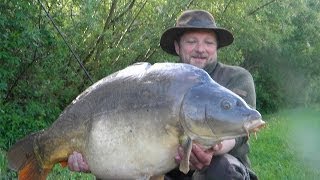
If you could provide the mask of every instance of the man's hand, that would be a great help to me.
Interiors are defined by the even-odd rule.
[[[73,154],[71,154],[68,158],[68,166],[71,171],[84,172],[90,172],[89,167],[86,161],[83,157],[82,154],[74,151]]]
[[[232,150],[234,148],[235,144],[235,139],[231,139],[229,140],[225,140],[221,142],[218,144],[217,144],[213,147],[214,151],[214,155],[220,155],[225,154]]]
[[[195,169],[200,170],[210,165],[211,160],[214,155],[221,155],[229,152],[235,145],[235,139],[230,139],[232,140],[227,140],[223,141],[208,149],[206,149],[200,145],[194,143],[192,147],[192,150],[190,156],[190,169]],[[179,163],[184,156],[184,153],[182,147],[178,147],[178,153],[175,158],[176,162]]]

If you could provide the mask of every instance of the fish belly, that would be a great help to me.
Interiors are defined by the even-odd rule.
[[[167,132],[164,124],[149,121],[146,119],[142,119],[139,121],[125,120],[121,119],[95,121],[92,125],[91,131],[87,141],[86,156],[90,169],[98,178],[105,179],[136,179],[164,174],[177,166],[174,160],[174,157],[177,151],[179,140],[177,135]]]

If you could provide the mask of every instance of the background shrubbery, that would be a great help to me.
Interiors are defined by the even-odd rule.
[[[169,61],[177,61],[176,57],[165,54],[159,47],[159,40],[162,33],[165,29],[174,25],[176,16],[186,9],[204,9],[212,12],[218,24],[232,31],[235,37],[235,42],[230,46],[219,50],[219,58],[221,62],[242,66],[251,72],[256,83],[257,99],[257,110],[266,113],[275,112],[282,108],[300,106],[306,106],[320,102],[320,65],[319,61],[320,51],[320,3],[315,0],[294,1],[290,0],[277,1],[273,0],[267,1],[243,0],[239,1],[211,0],[196,1],[192,0],[166,1],[125,0],[93,1],[48,0],[43,2],[58,26],[92,77],[94,82],[113,72],[139,61],[147,61],[151,63]],[[0,5],[0,150],[5,150],[18,139],[29,133],[45,128],[54,121],[65,107],[81,92],[91,84],[62,39],[53,26],[37,1],[4,0]]]

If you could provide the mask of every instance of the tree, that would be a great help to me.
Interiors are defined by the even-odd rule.
[[[219,60],[225,63],[243,66],[253,74],[256,83],[258,110],[268,112],[275,111],[282,107],[320,103],[319,63],[317,63],[319,55],[319,2],[312,0],[284,1],[268,0],[260,1],[248,0],[244,1],[218,0],[213,2],[208,0],[201,1],[187,0],[171,1],[123,0],[95,1],[63,0],[59,1],[48,0],[43,2],[45,8],[50,14],[53,20],[94,81],[136,62],[145,61],[152,63],[170,61],[177,61],[177,57],[165,54],[159,47],[159,39],[164,30],[174,25],[177,16],[185,9],[204,9],[210,11],[214,16],[218,25],[232,31],[235,37],[233,45],[223,48],[219,52]],[[53,122],[61,112],[78,94],[92,84],[47,16],[38,1],[5,0],[0,6],[0,30],[1,34],[0,53],[0,119],[5,125],[0,128],[1,139],[0,147],[5,149],[18,138],[28,133],[45,127]]]

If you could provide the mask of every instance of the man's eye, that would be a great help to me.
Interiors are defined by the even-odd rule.
[[[214,45],[218,43],[211,41],[206,41],[207,44]]]
[[[191,44],[193,44],[197,42],[194,40],[187,40],[186,43]]]

